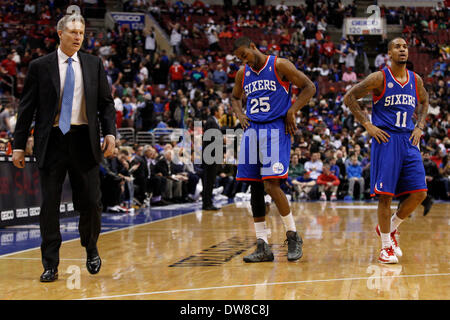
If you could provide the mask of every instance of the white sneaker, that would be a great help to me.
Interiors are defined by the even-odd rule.
[[[228,197],[222,194],[218,194],[220,195],[216,195],[214,199],[218,201],[224,200],[228,200]]]
[[[380,255],[378,259],[378,262],[386,264],[393,264],[398,263],[398,259],[394,252],[392,246],[390,247],[382,248],[380,252]]]
[[[400,247],[399,246],[399,236],[400,232],[397,229],[390,233],[392,247],[396,256],[398,257],[402,257],[402,251]],[[379,235],[377,236],[381,236],[379,228],[379,225],[377,225],[376,228],[376,233]]]
[[[391,234],[391,239],[393,250],[397,257],[402,257],[402,251],[400,247],[399,246],[399,235],[400,233],[397,228],[396,231],[395,229]]]
[[[224,188],[222,185],[221,187],[215,188],[214,188],[212,193],[214,197],[215,196],[221,194],[222,194],[222,193],[224,189]]]
[[[113,207],[115,209],[119,211],[117,212],[127,212],[127,209],[125,207],[118,205],[117,205]]]
[[[322,201],[327,201],[327,198],[325,194],[322,194],[319,200]]]
[[[333,201],[337,201],[337,199],[336,195],[331,195],[330,200]]]

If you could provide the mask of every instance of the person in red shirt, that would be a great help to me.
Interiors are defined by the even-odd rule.
[[[338,187],[340,183],[340,180],[336,176],[331,173],[329,164],[325,164],[323,167],[323,173],[319,176],[317,180],[317,184],[319,187],[319,191],[321,194],[320,200],[322,201],[326,201],[327,200],[326,191],[331,191],[331,196],[330,200],[332,201],[336,201],[337,199],[336,195]]]
[[[232,39],[233,37],[233,35],[229,28],[228,27],[226,28],[222,31],[219,34],[219,38],[222,39]]]
[[[336,51],[334,43],[330,40],[330,36],[327,36],[326,38],[326,42],[321,46],[320,53],[321,54],[325,57],[325,63],[330,64],[333,62],[333,58],[336,52]]]
[[[183,86],[183,82],[185,69],[184,68],[178,61],[175,61],[171,67],[169,68],[169,72],[171,83],[171,88],[173,91],[177,91],[177,90],[182,88]]]
[[[8,57],[1,62],[2,71],[5,73],[6,73],[11,76],[16,76],[17,74],[17,68],[16,63],[13,59],[13,57],[12,53],[10,53],[6,56]]]
[[[17,67],[16,63],[13,59],[13,54],[10,52],[7,56],[7,58],[2,61],[0,65],[0,72],[5,74],[9,76],[4,78],[7,83],[3,82],[2,84],[4,92],[5,91],[11,92],[12,94],[17,95],[16,85],[17,81]]]
[[[200,15],[204,14],[205,10],[206,7],[204,2],[199,0],[195,0],[192,5],[193,10],[194,8],[195,13],[200,14]]]
[[[269,43],[268,50],[273,52],[271,53],[274,55],[278,55],[281,49],[279,45],[277,43],[276,45],[276,40],[274,39],[272,39],[270,45]]]
[[[288,29],[285,29],[281,36],[280,45],[283,50],[284,51],[288,50],[288,49],[290,45],[291,40],[291,36]]]

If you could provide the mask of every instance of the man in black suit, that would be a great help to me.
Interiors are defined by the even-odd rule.
[[[34,137],[35,141],[34,151],[39,169],[42,192],[42,201],[40,214],[41,248],[44,271],[40,278],[40,282],[52,282],[58,278],[59,250],[62,241],[59,226],[59,209],[63,182],[68,172],[71,183],[74,207],[80,214],[79,229],[82,246],[86,248],[87,256],[86,267],[91,274],[99,273],[101,262],[97,247],[97,242],[101,227],[101,214],[102,210],[101,199],[99,167],[102,157],[109,157],[114,152],[116,131],[114,104],[101,59],[95,56],[79,52],[84,39],[85,23],[83,17],[78,13],[64,16],[58,23],[57,32],[61,42],[58,50],[35,60],[30,63],[23,90],[23,95],[20,102],[13,144],[13,164],[20,169],[24,167],[24,151],[30,127],[35,115]],[[100,145],[100,126],[104,137],[103,145]]]
[[[217,163],[207,163],[205,160],[205,154],[203,154],[203,164],[204,172],[203,176],[202,209],[205,210],[218,210],[218,208],[213,205],[213,198],[212,193],[216,179]],[[208,118],[205,125],[204,130],[204,134],[210,129],[216,129],[220,130],[219,120],[222,116],[224,112],[223,107],[220,105],[211,108],[211,114]],[[214,143],[218,143],[223,144],[223,141],[215,141],[219,138],[217,136],[210,142],[203,141],[203,152],[209,144]],[[215,157],[215,153],[213,153],[211,157]]]
[[[139,202],[137,205],[142,206],[147,196],[146,194],[147,190],[147,178],[149,174],[147,164],[144,158],[144,146],[137,146],[136,153],[131,162],[131,167],[137,165],[137,168],[131,172],[134,178],[134,188],[135,186],[134,195],[135,199]]]
[[[164,178],[165,182],[165,189],[162,194],[165,201],[181,202],[182,194],[182,181],[177,179],[176,174],[178,173],[172,160],[173,156],[173,150],[165,150],[164,153],[164,157],[159,160],[156,164],[155,169],[155,174],[160,177]]]

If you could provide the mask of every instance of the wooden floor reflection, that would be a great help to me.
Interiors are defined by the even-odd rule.
[[[292,206],[298,230],[304,241],[304,255],[298,262],[288,262],[286,258],[285,236],[282,223],[273,204],[267,222],[271,230],[270,240],[275,256],[275,262],[246,265],[241,258],[254,249],[254,230],[248,203],[227,205],[218,212],[196,212],[100,235],[99,248],[103,263],[100,274],[90,276],[85,267],[85,253],[78,240],[62,243],[59,281],[43,285],[38,279],[42,271],[39,248],[0,258],[0,299],[186,299],[299,299],[450,299],[449,244],[450,203],[437,203],[425,218],[419,210],[401,225],[401,247],[404,254],[397,265],[382,265],[376,262],[379,251],[380,242],[374,231],[376,223],[376,203],[307,203],[293,202]]]

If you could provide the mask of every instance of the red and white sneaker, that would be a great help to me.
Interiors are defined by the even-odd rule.
[[[378,259],[378,262],[386,264],[393,264],[398,263],[398,259],[394,252],[392,246],[390,247],[382,248],[380,252],[380,255]]]
[[[398,257],[402,257],[402,251],[400,247],[399,246],[399,236],[400,232],[396,229],[390,234],[392,246],[395,254]],[[376,228],[376,233],[379,235],[377,236],[381,236],[380,234],[379,225],[377,225]]]

